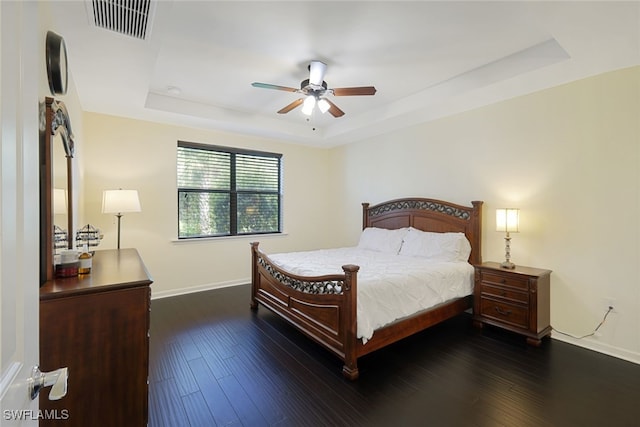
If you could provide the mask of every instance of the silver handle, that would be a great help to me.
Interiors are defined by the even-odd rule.
[[[32,370],[32,375],[29,382],[30,397],[33,401],[38,396],[41,389],[52,386],[49,395],[49,400],[59,400],[67,394],[68,367],[65,367],[49,372],[42,373],[37,365]]]

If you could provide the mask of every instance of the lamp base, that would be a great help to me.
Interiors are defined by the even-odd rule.
[[[515,264],[509,261],[505,261],[500,264],[501,269],[502,268],[509,269],[513,269],[517,266]]]
[[[120,233],[121,219],[122,215],[123,214],[119,213],[116,215],[117,219],[117,248],[119,251],[120,247]]]

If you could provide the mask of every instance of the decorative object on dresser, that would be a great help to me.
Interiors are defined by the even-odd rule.
[[[96,250],[90,274],[47,281],[40,289],[40,368],[44,373],[66,365],[69,377],[67,395],[59,400],[51,401],[44,392],[40,394],[40,410],[48,413],[67,414],[67,419],[40,418],[40,426],[93,426],[146,426],[148,419],[148,385],[150,302],[150,285],[152,281],[136,249],[111,250]]]
[[[474,316],[474,325],[479,328],[486,324],[500,327],[526,336],[527,343],[535,346],[539,346],[543,337],[550,336],[552,329],[550,323],[550,270],[519,266],[506,270],[497,262],[486,262],[475,267]]]
[[[140,212],[141,208],[137,190],[127,190],[120,189],[116,190],[106,190],[103,192],[102,211],[104,213],[115,213],[117,218],[117,249],[120,249],[120,229],[122,213],[136,212]]]
[[[85,226],[77,230],[75,239],[76,243],[76,247],[81,247],[86,244],[90,248],[97,247],[100,243],[103,237],[100,230],[90,224],[86,224]]]
[[[366,275],[363,271],[358,273],[359,267],[344,262],[341,273],[318,276],[298,275],[281,267],[257,248],[259,243],[252,243],[252,285],[251,308],[257,309],[259,303],[287,321],[306,335],[344,361],[342,373],[347,379],[354,380],[360,375],[357,364],[358,358],[464,312],[472,306],[473,268],[469,265],[469,294],[461,297],[452,297],[439,304],[409,314],[376,329],[368,340],[358,338],[358,324],[357,313],[359,289],[364,289]],[[371,228],[401,231],[414,229],[415,234],[426,232],[442,235],[446,233],[463,234],[468,250],[460,263],[475,265],[481,263],[481,214],[483,201],[475,201],[468,207],[438,200],[421,198],[408,198],[388,201],[372,206],[363,202],[363,227],[365,231]],[[358,283],[358,274],[362,275],[362,283]],[[305,264],[299,267],[305,270]]]
[[[506,232],[505,241],[505,261],[501,263],[501,267],[511,269],[515,268],[515,264],[510,261],[510,240],[511,242],[510,232],[519,232],[519,209],[513,208],[501,208],[496,210],[496,231]]]

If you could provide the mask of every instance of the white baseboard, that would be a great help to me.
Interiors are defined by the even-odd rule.
[[[552,338],[561,341],[574,345],[598,352],[634,363],[640,364],[640,353],[631,351],[603,343],[595,342],[594,340],[578,339],[563,335],[562,334],[552,333]]]
[[[161,291],[155,292],[152,285],[152,294],[151,299],[153,300],[199,292],[215,289],[223,288],[232,286],[245,285],[250,283],[250,278],[243,279],[234,281],[211,283],[205,284],[186,288],[174,289],[165,291]]]

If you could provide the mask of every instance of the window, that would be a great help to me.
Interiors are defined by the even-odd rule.
[[[272,233],[281,233],[281,154],[245,150],[178,141],[177,153],[178,219],[178,239]]]

